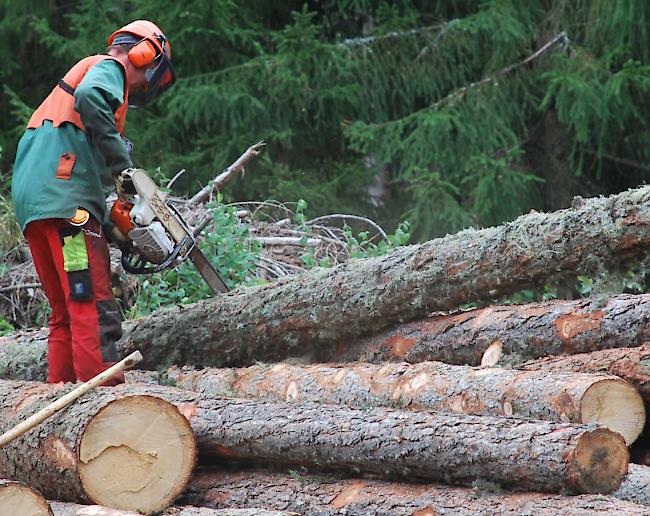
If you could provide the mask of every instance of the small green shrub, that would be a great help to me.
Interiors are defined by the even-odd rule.
[[[0,336],[8,335],[9,334],[16,330],[15,329],[13,325],[7,321],[1,316],[0,317]]]
[[[236,214],[236,208],[214,204],[209,207],[213,220],[210,229],[199,242],[199,246],[230,289],[238,285],[255,283],[259,281],[254,277],[255,263],[260,251],[259,244],[249,239],[249,226],[240,222]],[[212,292],[192,263],[188,260],[172,270],[142,277],[134,304],[126,315],[130,318],[148,314],[163,306],[193,303],[211,296]],[[221,202],[221,198],[217,198],[217,203]]]

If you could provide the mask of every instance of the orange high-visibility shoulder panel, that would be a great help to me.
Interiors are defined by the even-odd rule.
[[[58,84],[36,110],[28,122],[27,128],[36,128],[41,126],[45,120],[50,120],[55,128],[66,122],[72,123],[81,130],[85,130],[79,114],[74,108],[74,96]],[[93,66],[102,60],[111,59],[123,66],[120,62],[107,55],[93,55],[83,59],[73,66],[66,74],[62,80],[74,90]],[[126,81],[126,72],[124,69],[124,102],[114,113],[115,123],[120,134],[124,134],[124,128],[128,103],[128,89]]]

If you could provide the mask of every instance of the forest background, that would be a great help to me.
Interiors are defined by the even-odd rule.
[[[5,251],[21,238],[11,214],[10,179],[16,146],[31,113],[74,62],[87,55],[103,52],[109,33],[133,19],[146,18],[158,24],[170,38],[178,83],[149,108],[129,111],[126,135],[135,143],[134,161],[161,181],[187,169],[173,187],[177,196],[196,192],[251,144],[264,139],[268,149],[246,174],[223,192],[225,202],[272,199],[286,202],[305,201],[311,216],[334,212],[365,215],[392,231],[407,219],[412,241],[422,241],[470,227],[496,225],[531,210],[548,211],[568,207],[574,197],[614,193],[644,183],[650,175],[649,119],[650,111],[650,3],[644,0],[322,0],[273,2],[266,0],[144,0],[0,1],[0,248]]]

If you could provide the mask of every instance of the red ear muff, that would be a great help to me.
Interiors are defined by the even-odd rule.
[[[146,67],[152,63],[158,56],[158,52],[154,44],[147,40],[143,39],[137,43],[129,50],[128,55],[129,60],[135,67],[140,68]]]

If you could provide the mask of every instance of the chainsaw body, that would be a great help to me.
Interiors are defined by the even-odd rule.
[[[225,292],[229,290],[197,245],[192,229],[184,222],[179,212],[167,201],[165,192],[161,191],[152,179],[141,169],[132,168],[123,171],[117,179],[118,199],[111,209],[110,218],[124,236],[133,242],[133,250],[122,251],[122,264],[126,272],[134,274],[146,274],[160,271],[177,265],[189,258],[215,292]]]

